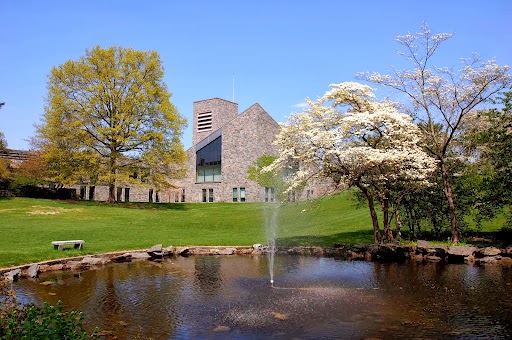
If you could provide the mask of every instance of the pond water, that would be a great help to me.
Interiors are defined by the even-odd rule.
[[[494,266],[480,267],[461,265],[376,263],[296,256],[275,256],[275,288],[270,288],[267,258],[246,256],[203,257],[193,256],[188,258],[175,258],[158,263],[146,261],[110,265],[78,274],[66,272],[41,276],[37,281],[21,279],[14,287],[22,301],[47,302],[55,304],[62,299],[65,308],[84,311],[88,327],[97,326],[120,338],[152,338],[156,339],[179,338],[229,338],[233,339],[270,338],[297,338],[306,339],[329,338],[355,339],[374,338],[401,338],[508,339],[512,337],[512,269]]]

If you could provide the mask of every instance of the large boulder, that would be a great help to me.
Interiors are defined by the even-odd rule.
[[[176,247],[176,254],[182,256],[186,256],[184,257],[191,255],[190,248],[188,247]]]
[[[32,278],[34,278],[38,276],[39,270],[39,264],[35,263],[37,264],[32,264],[27,270],[27,277]]]
[[[448,262],[451,263],[458,263],[471,262],[475,252],[479,248],[468,246],[450,246],[452,247],[448,247],[446,252],[448,256]]]
[[[494,247],[486,247],[477,250],[475,255],[480,258],[481,257],[496,256],[500,254],[501,253],[501,249]]]

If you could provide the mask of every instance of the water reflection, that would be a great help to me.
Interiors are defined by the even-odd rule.
[[[340,338],[441,338],[509,338],[512,334],[512,272],[511,268],[409,263],[402,264],[338,261],[333,259],[293,256],[277,256],[275,260],[276,289],[269,288],[267,257],[235,257],[201,257],[179,258],[158,263],[138,262],[111,265],[76,275],[65,273],[42,276],[38,281],[22,280],[15,285],[19,295],[26,301],[55,303],[62,299],[66,308],[84,311],[88,326],[96,325],[121,338],[148,337],[157,339],[176,338],[288,338],[292,337],[307,338],[335,337]]]

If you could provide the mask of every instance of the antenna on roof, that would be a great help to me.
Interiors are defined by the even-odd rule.
[[[235,102],[235,76],[233,72],[232,87],[232,102]]]

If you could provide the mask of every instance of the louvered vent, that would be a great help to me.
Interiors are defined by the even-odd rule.
[[[200,132],[207,131],[212,129],[212,112],[210,111],[206,111],[208,112],[203,112],[198,114],[197,126],[197,130]]]

